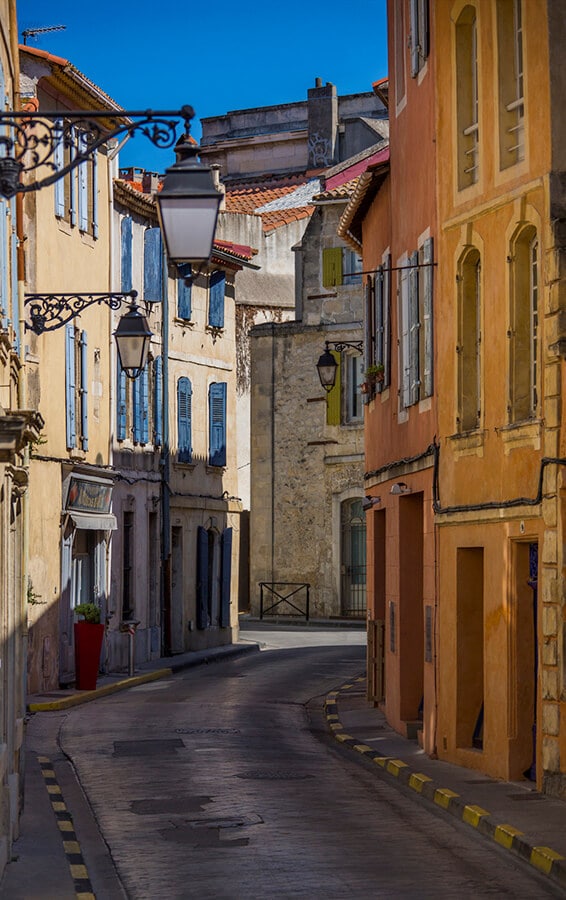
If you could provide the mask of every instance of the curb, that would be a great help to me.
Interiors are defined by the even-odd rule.
[[[376,764],[389,776],[456,818],[493,840],[500,846],[525,860],[539,872],[548,876],[566,889],[566,858],[549,847],[533,845],[521,831],[506,823],[497,823],[492,820],[490,812],[476,805],[468,804],[455,792],[447,788],[438,787],[430,777],[415,770],[402,760],[384,756],[345,732],[339,716],[338,707],[338,696],[365,681],[365,675],[352,682],[346,683],[326,696],[324,710],[328,726],[336,740],[359,753]]]
[[[259,644],[251,642],[245,646],[231,644],[212,650],[195,651],[188,659],[180,661],[172,661],[170,666],[138,675],[123,678],[119,681],[99,687],[93,690],[74,694],[54,700],[46,701],[34,701],[27,704],[27,712],[54,711],[63,710],[95,700],[138,685],[169,677],[183,670],[212,662],[217,662],[227,658],[233,659],[254,652],[259,652],[260,648]]]

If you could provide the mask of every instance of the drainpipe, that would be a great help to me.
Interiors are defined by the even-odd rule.
[[[169,314],[168,291],[168,264],[164,256],[163,275],[162,334],[162,376],[163,380],[162,401],[163,444],[161,458],[161,557],[162,561],[161,574],[161,614],[162,636],[162,655],[167,656],[171,654],[171,558],[170,535],[170,471],[171,467],[169,423]]]

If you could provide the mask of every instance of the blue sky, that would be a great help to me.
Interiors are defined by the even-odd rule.
[[[352,7],[340,0],[328,0],[323,6],[298,0],[288,0],[284,5],[259,2],[232,4],[219,0],[215,4],[187,2],[183,0],[162,0],[158,3],[147,0],[89,3],[72,0],[17,0],[20,39],[22,30],[64,24],[67,29],[28,38],[29,45],[69,59],[75,66],[126,109],[177,109],[188,102],[196,111],[192,132],[198,141],[201,131],[197,118],[220,115],[230,110],[306,100],[308,88],[314,86],[316,76],[335,84],[340,95],[371,90],[371,83],[387,74],[385,0],[360,0]],[[174,160],[168,151],[156,151],[148,140],[139,135],[128,143],[120,155],[121,165],[137,165],[161,171]]]

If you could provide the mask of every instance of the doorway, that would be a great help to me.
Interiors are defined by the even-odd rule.
[[[76,528],[68,524],[62,542],[62,553],[61,564],[62,568],[60,616],[59,665],[59,681],[64,685],[75,679],[74,637],[75,608],[82,603],[96,603],[101,608],[101,622],[106,616],[106,554],[105,533],[97,530]]]
[[[361,499],[351,499],[344,501],[341,505],[341,614],[346,617],[365,618],[366,614],[366,531],[365,518]]]

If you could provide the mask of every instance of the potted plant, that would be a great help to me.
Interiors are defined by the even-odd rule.
[[[80,690],[94,690],[96,686],[100,660],[100,656],[104,634],[104,625],[100,621],[100,608],[94,603],[90,602],[77,605],[74,611],[80,618],[74,625],[75,655],[76,687]]]
[[[367,382],[371,384],[379,382],[383,382],[384,378],[384,368],[383,364],[379,363],[377,364],[372,364],[368,366],[364,373]]]

